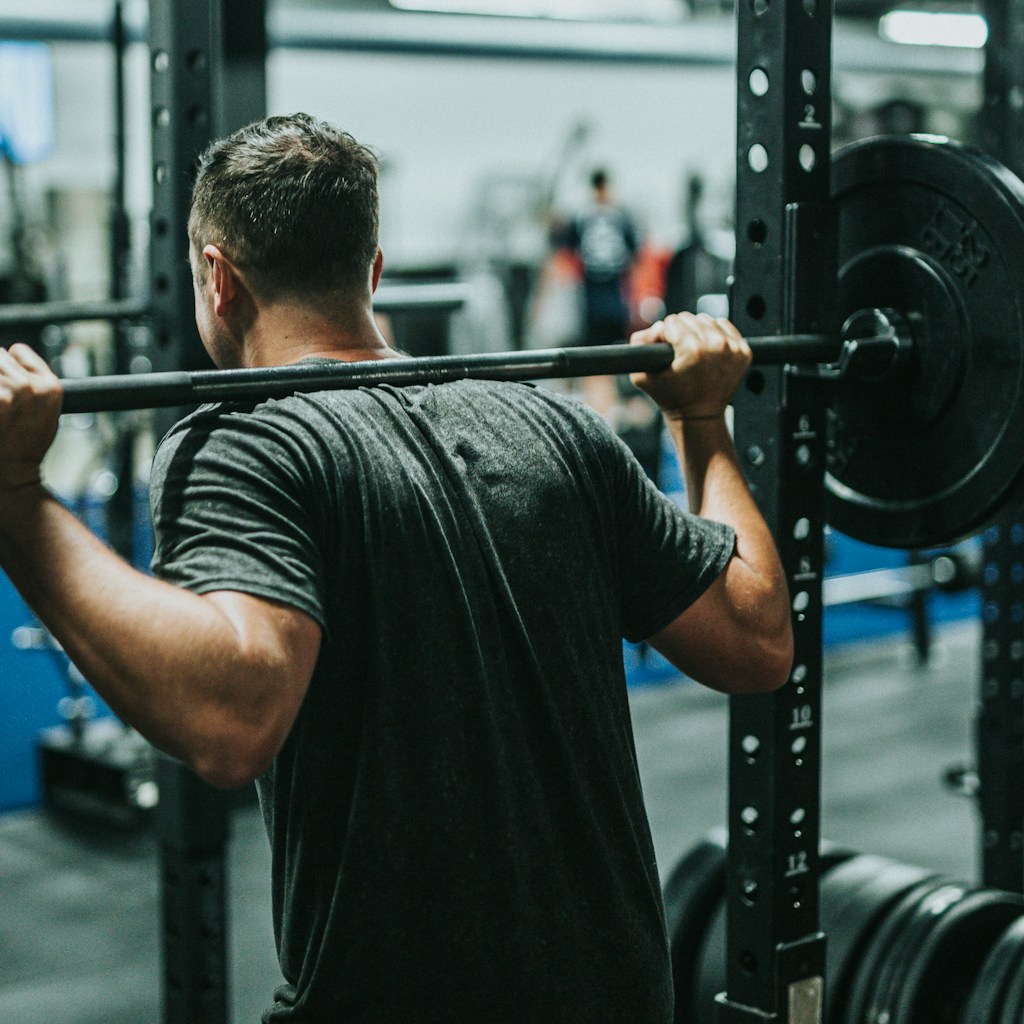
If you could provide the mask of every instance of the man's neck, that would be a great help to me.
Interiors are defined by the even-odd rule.
[[[336,317],[308,305],[282,302],[262,307],[258,316],[245,335],[244,366],[261,367],[290,364],[311,357],[334,358],[346,361],[393,358],[400,355],[387,344],[378,327],[369,306],[363,305],[341,312]]]

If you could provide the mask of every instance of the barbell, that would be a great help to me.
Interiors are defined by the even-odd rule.
[[[820,376],[829,382],[826,470],[827,518],[835,528],[867,543],[900,548],[943,547],[980,530],[1007,504],[1024,496],[1024,184],[981,151],[931,135],[867,139],[842,149],[832,159],[832,191],[838,238],[837,336],[802,334],[749,337],[756,364],[831,364]],[[466,378],[520,380],[658,371],[668,367],[673,355],[667,343],[644,346],[617,345],[490,354],[307,364],[255,369],[139,374],[65,381],[66,413],[184,405],[196,402],[265,399],[303,391],[441,382]],[[747,311],[764,310],[760,295]]]

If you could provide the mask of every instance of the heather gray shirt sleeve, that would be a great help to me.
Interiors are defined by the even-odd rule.
[[[616,469],[610,482],[616,497],[619,571],[622,605],[623,635],[632,642],[643,640],[665,627],[702,595],[724,569],[734,551],[735,535],[731,527],[692,514],[658,491],[631,454],[621,453],[613,463]]]
[[[323,500],[308,493],[308,452],[272,419],[255,416],[238,417],[229,405],[202,410],[170,433],[155,457],[151,501],[155,540],[152,568],[156,575],[195,593],[232,589],[287,604],[307,613],[326,629],[325,586],[319,529],[310,512]]]

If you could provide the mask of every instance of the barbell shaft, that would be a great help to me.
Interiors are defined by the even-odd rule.
[[[673,350],[666,342],[648,345],[614,345],[463,355],[449,355],[349,362],[335,361],[238,370],[178,371],[65,379],[63,413],[80,413],[180,406],[209,402],[282,397],[293,393],[349,389],[387,384],[395,386],[447,382],[466,378],[510,381],[659,372],[672,364]],[[750,338],[755,363],[773,364],[825,362],[836,355],[837,341],[822,335],[800,334]]]
[[[169,407],[219,401],[276,398],[299,392],[350,389],[387,384],[398,386],[445,382],[463,379],[526,380],[638,372],[657,372],[668,367],[672,360],[672,347],[665,343],[647,346],[618,345],[463,355],[449,355],[347,362],[337,361],[248,369],[136,374],[64,380],[63,412],[70,413]]]

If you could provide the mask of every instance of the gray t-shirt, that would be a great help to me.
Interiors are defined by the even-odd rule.
[[[172,430],[157,453],[152,488],[157,575],[196,592],[236,590],[286,603],[311,615],[325,631],[320,658],[291,734],[258,787],[272,850],[272,916],[284,979],[265,1022],[598,1022],[642,1024],[671,1021],[671,979],[657,871],[636,766],[620,639],[640,640],[667,625],[719,575],[734,549],[731,529],[690,516],[660,494],[601,420],[580,404],[526,385],[466,381],[438,386],[388,387],[203,407]]]

